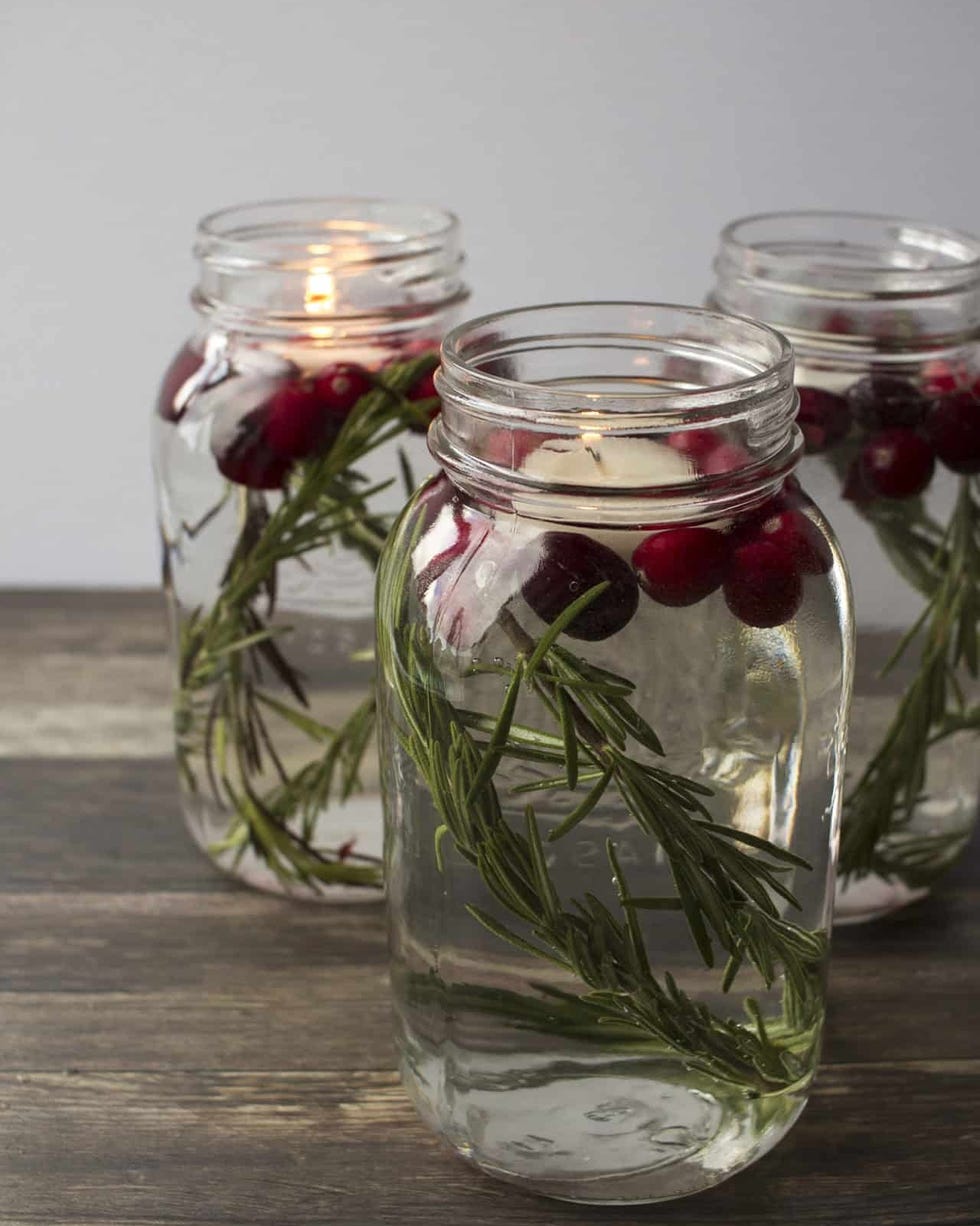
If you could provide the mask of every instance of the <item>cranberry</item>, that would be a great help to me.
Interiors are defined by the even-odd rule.
[[[790,558],[797,569],[804,574],[825,574],[832,568],[833,556],[829,543],[816,524],[800,510],[790,506],[777,504],[771,507],[770,512],[755,521],[751,529],[751,535],[755,540],[766,541],[776,546]]]
[[[806,452],[812,454],[824,452],[842,441],[850,431],[851,415],[847,402],[843,397],[821,389],[799,387],[800,404],[797,416],[797,422],[803,434]]]
[[[921,493],[928,485],[934,472],[935,460],[933,450],[926,439],[909,429],[896,428],[881,431],[871,436],[861,450],[861,470],[863,478],[874,493],[887,498],[898,499],[910,498]]]
[[[706,475],[721,475],[742,469],[751,463],[751,456],[741,445],[731,442],[724,442],[708,453],[701,463],[702,472]]]
[[[185,403],[178,401],[177,396],[186,383],[201,367],[204,361],[203,356],[192,348],[189,344],[185,344],[177,353],[164,374],[157,396],[156,409],[158,416],[165,420],[173,422],[179,421],[186,407]]]
[[[416,498],[415,509],[420,518],[421,530],[423,534],[435,522],[443,508],[452,500],[458,497],[458,491],[444,471],[440,471],[422,486]]]
[[[840,335],[849,335],[854,333],[856,329],[854,321],[845,312],[838,310],[828,314],[823,321],[821,327],[824,333]]]
[[[450,503],[453,529],[453,536],[449,544],[430,559],[416,577],[416,590],[421,601],[428,590],[445,572],[454,561],[463,555],[469,545],[472,533],[472,524],[464,517],[462,502],[457,498]]]
[[[421,402],[432,401],[428,406],[420,404],[420,408],[424,414],[424,418],[413,417],[409,422],[409,428],[418,433],[425,433],[431,423],[439,414],[441,407],[434,381],[436,367],[423,374],[405,394],[407,399],[413,402]]]
[[[980,399],[968,392],[960,392],[942,398],[934,407],[927,421],[926,431],[938,458],[948,469],[961,474],[974,474],[980,472]]]
[[[709,428],[698,428],[672,432],[666,439],[667,445],[679,453],[689,457],[699,468],[709,454],[718,449],[724,442],[723,436],[716,430]]]
[[[355,406],[360,399],[372,391],[375,385],[370,373],[362,367],[352,363],[341,362],[326,367],[317,372],[313,380],[312,387],[324,412],[342,420]]]
[[[874,375],[863,378],[850,387],[847,394],[853,416],[860,426],[869,431],[875,431],[899,427],[911,428],[919,425],[924,419],[928,406],[926,399],[915,385],[907,379],[891,376]]]
[[[599,583],[608,582],[609,586],[571,621],[564,631],[572,637],[589,641],[602,640],[621,630],[632,618],[636,611],[639,597],[636,579],[626,562],[606,546],[582,534],[565,531],[548,531],[536,543],[537,554],[533,571],[524,582],[521,590],[526,603],[545,622],[551,623],[575,600]]]
[[[723,580],[728,559],[728,542],[722,534],[711,529],[687,526],[670,529],[650,535],[635,550],[632,560],[641,588],[656,602],[673,607],[682,607],[695,604],[717,589]]]
[[[272,450],[266,442],[265,432],[269,416],[268,407],[263,406],[243,415],[237,422],[231,440],[215,454],[217,466],[224,476],[235,483],[255,489],[274,489],[282,486],[291,466],[291,459]]]
[[[282,387],[271,399],[268,406],[268,417],[265,428],[265,441],[268,447],[277,454],[292,460],[304,459],[325,448],[333,440],[337,427],[323,409],[315,388],[306,382],[291,382]]]
[[[935,397],[949,394],[958,390],[965,374],[963,370],[941,359],[936,359],[925,364],[922,376],[922,384],[926,395]]]
[[[731,612],[743,623],[757,628],[771,628],[787,622],[795,615],[802,601],[802,580],[792,557],[787,551],[768,540],[750,540],[736,548],[724,587],[725,600]]]

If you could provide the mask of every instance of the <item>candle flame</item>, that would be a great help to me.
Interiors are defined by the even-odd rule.
[[[335,279],[331,272],[325,268],[314,267],[310,272],[306,281],[304,300],[305,311],[309,314],[318,315],[327,315],[335,313],[337,299]]]

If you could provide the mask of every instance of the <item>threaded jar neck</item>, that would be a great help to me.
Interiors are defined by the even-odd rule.
[[[795,466],[799,453],[792,351],[780,334],[756,322],[692,308],[658,304],[609,302],[548,305],[487,316],[457,327],[445,339],[437,383],[444,408],[429,437],[434,454],[456,483],[492,504],[543,518],[634,525],[728,514],[758,500]]]
[[[715,263],[716,281],[708,305],[765,320],[786,334],[801,360],[822,359],[844,366],[914,364],[974,341],[980,334],[980,241],[969,234],[897,217],[833,212],[786,212],[737,219],[723,230]]]
[[[468,297],[463,280],[459,222],[451,213],[430,206],[382,200],[325,197],[276,201],[238,206],[210,214],[199,223],[194,251],[200,263],[200,276],[192,298],[196,309],[224,329],[323,341],[419,331]]]

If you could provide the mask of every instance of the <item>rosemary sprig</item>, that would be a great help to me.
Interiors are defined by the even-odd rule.
[[[206,786],[213,800],[230,810],[229,833],[215,850],[256,853],[284,883],[341,884],[377,888],[382,884],[380,859],[347,846],[327,849],[314,845],[316,817],[329,803],[347,800],[360,786],[360,768],[375,731],[374,688],[338,729],[327,726],[312,716],[304,679],[284,653],[289,627],[271,624],[276,609],[278,566],[335,544],[358,552],[372,568],[376,565],[390,526],[389,518],[372,511],[373,499],[391,483],[371,485],[356,469],[366,455],[402,432],[408,424],[425,420],[430,403],[409,401],[405,394],[438,360],[432,353],[385,369],[373,390],[357,402],[327,453],[298,467],[274,508],[263,492],[239,488],[240,531],[213,604],[190,611],[180,627],[175,721],[178,762],[186,787],[195,792]],[[279,732],[289,726],[310,740],[311,758],[295,771],[287,768],[277,747]],[[180,550],[179,540],[165,548],[165,581],[172,585],[173,558]],[[192,536],[209,522],[210,514],[184,535]]]
[[[958,731],[980,728],[980,712],[969,708],[959,678],[962,669],[975,680],[980,656],[980,500],[975,479],[961,478],[956,505],[945,532],[920,572],[928,577],[922,588],[929,598],[922,614],[904,637],[886,667],[886,672],[917,644],[920,657],[915,676],[906,689],[882,743],[845,800],[840,861],[841,873],[860,876],[871,872],[920,881],[927,878],[931,856],[935,870],[948,863],[951,853],[948,839],[919,841],[915,850],[890,849],[881,840],[908,825],[926,792],[929,749],[939,740]],[[873,503],[864,511],[869,517],[887,514]],[[897,546],[900,555],[913,556],[908,545]]]
[[[808,865],[793,854],[763,839],[714,823],[703,802],[710,790],[647,760],[664,754],[658,738],[629,700],[633,683],[574,656],[555,641],[564,627],[603,591],[603,583],[578,598],[536,642],[506,610],[501,622],[518,650],[513,666],[496,665],[508,682],[498,717],[456,708],[447,697],[426,629],[412,623],[407,605],[408,560],[385,555],[379,590],[379,659],[394,708],[398,739],[428,787],[441,820],[433,854],[441,867],[447,837],[463,859],[476,867],[487,889],[510,919],[507,923],[474,904],[466,908],[485,928],[520,951],[551,962],[578,979],[588,1020],[628,1027],[678,1054],[691,1066],[755,1095],[783,1092],[809,1079],[811,1048],[820,1022],[825,933],[805,929],[782,916],[777,899],[799,906],[780,875]],[[556,774],[534,787],[574,790],[573,781],[589,787],[546,838],[554,842],[580,822],[610,789],[646,836],[664,849],[676,894],[648,899],[632,895],[611,839],[605,845],[618,905],[613,909],[589,891],[565,905],[547,868],[542,834],[532,805],[527,805],[521,829],[514,829],[505,817],[494,778],[504,758],[550,764]],[[770,1033],[753,998],[746,1000],[747,1022],[740,1023],[715,1013],[688,995],[667,971],[658,978],[650,964],[638,917],[642,910],[682,911],[703,962],[712,967],[719,951],[728,957],[719,987],[729,990],[744,964],[749,963],[767,988],[784,975],[784,1015],[793,1028],[793,1040]],[[514,720],[520,695],[534,694],[553,716],[555,731],[525,727]]]

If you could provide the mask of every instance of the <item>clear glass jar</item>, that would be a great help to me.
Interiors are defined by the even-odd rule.
[[[802,427],[809,455],[801,474],[830,517],[856,577],[856,606],[859,634],[855,696],[850,726],[836,917],[839,923],[874,919],[927,894],[965,846],[976,820],[978,799],[980,560],[980,241],[967,235],[897,218],[828,213],[762,215],[735,222],[723,232],[711,304],[765,321],[783,332],[794,345]]]
[[[459,227],[453,216],[435,208],[382,201],[314,199],[241,206],[208,216],[199,225],[196,248],[201,276],[192,298],[201,322],[163,377],[154,420],[154,461],[175,666],[174,721],[184,814],[193,837],[220,868],[261,889],[330,900],[380,896],[382,823],[374,736],[373,593],[375,566],[390,522],[417,480],[432,471],[423,436],[439,405],[433,384],[439,341],[467,293],[460,277]]]
[[[410,503],[383,553],[378,586],[379,700],[394,998],[403,1078],[422,1116],[460,1153],[490,1173],[559,1199],[599,1203],[651,1202],[707,1189],[757,1159],[787,1132],[803,1107],[818,1056],[851,658],[848,585],[825,521],[791,478],[800,450],[790,348],[777,333],[751,322],[680,307],[611,303],[545,307],[493,316],[456,329],[446,340],[437,384],[445,407],[429,438],[442,470]]]

